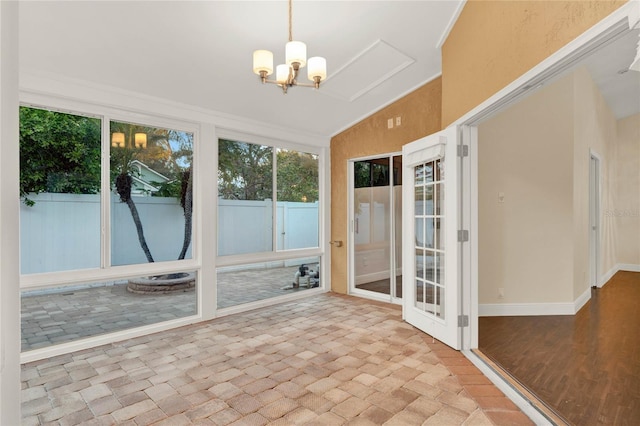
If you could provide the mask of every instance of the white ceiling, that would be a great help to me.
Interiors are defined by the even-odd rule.
[[[324,56],[327,60],[329,77],[319,91],[300,87],[291,88],[286,96],[276,85],[262,85],[252,70],[252,52],[258,48],[274,51],[274,65],[284,61],[284,46],[288,39],[288,6],[286,1],[126,1],[87,2],[77,1],[20,2],[20,71],[46,72],[128,90],[323,136],[332,136],[437,76],[442,71],[439,44],[463,1],[311,1],[295,0],[293,4],[293,37],[307,44],[308,56]]]
[[[284,45],[288,38],[287,1],[24,1],[20,2],[20,72],[42,72],[114,87],[325,137],[334,135],[437,76],[441,71],[440,45],[465,1],[320,1],[296,0],[293,4],[293,37],[307,43],[308,56],[326,56],[329,76],[319,91],[295,86],[285,96],[275,84],[262,86],[252,69],[252,50],[267,49],[273,51],[276,64],[284,61]],[[627,116],[640,111],[640,72],[617,73],[630,64],[635,54],[636,32],[607,46],[585,62],[617,117]]]

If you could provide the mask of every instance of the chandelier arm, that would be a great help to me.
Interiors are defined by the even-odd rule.
[[[289,0],[288,5],[288,14],[289,22],[288,20],[289,32],[288,36],[290,42],[293,41],[292,32],[292,0]]]

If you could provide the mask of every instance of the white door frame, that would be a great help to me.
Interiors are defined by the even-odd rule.
[[[355,186],[354,177],[354,163],[362,161],[384,158],[389,158],[390,176],[390,207],[391,211],[390,224],[390,230],[392,242],[390,248],[390,286],[395,284],[395,275],[402,264],[398,265],[396,261],[395,224],[396,219],[394,215],[395,210],[394,187],[392,168],[393,168],[393,158],[402,155],[402,151],[398,152],[385,153],[349,159],[347,163],[347,201],[348,205],[347,212],[348,236],[348,273],[347,294],[375,300],[397,304],[402,304],[402,298],[394,297],[393,292],[390,287],[390,294],[378,293],[356,288],[355,263],[355,249],[354,198]]]
[[[478,176],[478,149],[477,126],[513,104],[546,82],[562,74],[599,48],[620,37],[631,29],[640,28],[640,1],[630,1],[501,90],[497,93],[452,123],[460,127],[462,144],[469,146],[469,156],[463,161],[462,174],[462,229],[469,229],[470,241],[463,252],[462,267],[462,284],[460,300],[460,314],[469,314],[469,328],[462,331],[462,350],[469,356],[475,359],[470,350],[478,347],[478,204],[477,196],[478,192],[477,182]],[[508,395],[514,395],[513,390],[498,386]],[[491,370],[485,370],[486,365],[478,365],[486,374],[491,375]]]
[[[600,156],[592,150],[590,150],[589,167],[589,260],[589,285],[601,287],[600,278],[600,260],[601,252],[600,247],[601,225],[600,217],[601,209],[601,170],[602,161]]]

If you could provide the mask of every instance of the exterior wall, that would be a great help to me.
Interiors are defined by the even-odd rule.
[[[573,199],[574,219],[573,223],[574,241],[574,284],[573,296],[575,300],[590,288],[589,275],[589,173],[590,151],[596,152],[601,159],[600,166],[600,264],[598,269],[601,276],[615,266],[615,251],[616,241],[612,218],[603,214],[612,206],[611,173],[615,173],[615,167],[611,167],[614,157],[613,153],[616,147],[616,121],[609,107],[586,69],[579,69],[573,74],[574,86],[574,150]]]
[[[468,0],[442,48],[442,87],[443,94],[442,123],[445,127],[481,103],[624,4],[627,1],[508,1]]]
[[[634,265],[640,270],[640,113],[632,116],[617,121],[617,138],[616,166],[614,172],[614,177],[616,184],[616,194],[615,201],[609,210],[604,213],[613,219],[617,238],[616,245],[617,253],[616,262],[623,265]]]
[[[569,76],[534,93],[529,97],[478,126],[478,209],[479,247],[478,252],[479,304],[494,304],[572,302],[573,262],[573,185],[573,78]],[[498,298],[498,288],[504,288],[504,298]],[[499,201],[498,193],[504,193],[504,202]]]
[[[441,124],[441,78],[436,78],[413,92],[332,138],[331,147],[331,240],[342,240],[345,244],[341,247],[331,247],[331,274],[332,290],[341,293],[347,293],[348,265],[348,249],[347,186],[347,166],[348,160],[361,157],[400,151],[405,144],[440,130]],[[387,129],[387,119],[401,116],[402,126]]]

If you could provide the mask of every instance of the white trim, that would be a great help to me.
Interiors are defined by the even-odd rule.
[[[53,73],[30,70],[20,70],[20,93],[22,102],[32,102],[36,104],[42,104],[41,98],[57,97],[59,104],[74,105],[78,100],[104,109],[109,108],[120,111],[124,109],[129,110],[129,121],[134,117],[136,112],[147,114],[151,111],[156,115],[184,121],[214,124],[219,127],[230,129],[235,129],[258,135],[267,135],[275,139],[289,141],[301,141],[313,146],[328,147],[331,138],[320,135],[285,128],[220,112],[197,107],[106,85],[102,85],[68,77]]]
[[[479,304],[478,311],[479,316],[535,316],[558,315],[575,315],[574,303],[568,302],[566,303],[516,303],[494,304]]]
[[[534,407],[530,401],[525,398],[509,384],[487,364],[474,353],[468,350],[462,350],[461,352],[500,390],[526,415],[538,426],[541,426],[554,425]]]
[[[617,272],[621,271],[636,272],[640,272],[640,264],[621,264],[619,263],[614,266],[605,274],[601,276],[598,283],[598,287],[602,287],[610,281]]]
[[[613,266],[608,272],[600,277],[598,283],[598,287],[602,287],[620,270],[618,265]]]
[[[619,271],[640,272],[640,264],[617,264],[617,271]]]
[[[516,303],[494,304],[478,304],[478,316],[535,316],[558,315],[574,315],[591,299],[591,287],[588,287],[573,303],[569,302],[565,303],[561,302],[551,303]],[[640,272],[640,264],[617,264],[605,274],[600,277],[598,286],[603,287],[617,272],[621,271]]]
[[[331,134],[329,140],[335,136],[354,126],[359,123],[368,118],[381,111],[388,106],[405,97],[416,90],[442,76],[442,72],[440,72],[432,76],[402,92],[395,97],[391,99],[387,102],[381,105],[376,109],[372,111],[366,113],[341,127]]]
[[[590,300],[591,296],[591,287],[588,287],[574,302],[574,313],[576,313]]]
[[[591,53],[614,39],[622,33],[637,24],[640,17],[640,3],[636,0],[631,0],[573,40],[480,104],[449,125],[477,125],[515,102],[551,78],[560,74]]]
[[[458,19],[463,9],[466,4],[466,0],[462,0],[458,5],[441,36],[437,44],[436,45],[436,49],[441,49]]]

